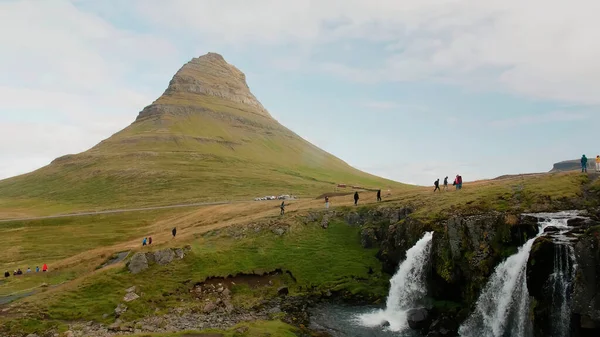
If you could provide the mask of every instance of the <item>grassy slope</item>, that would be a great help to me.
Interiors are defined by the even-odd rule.
[[[173,94],[161,97],[155,104],[164,105],[169,109],[191,109],[197,112],[189,115],[165,114],[159,118],[143,118],[83,154],[60,158],[50,165],[34,172],[0,182],[0,214],[51,214],[68,211],[158,205],[204,201],[247,199],[259,196],[284,193],[302,196],[315,196],[325,192],[333,191],[335,184],[340,182],[374,188],[401,187],[406,186],[361,172],[305,141],[272,119],[252,113],[247,106],[212,97],[186,94]],[[211,110],[202,112],[194,110],[200,108]]]
[[[205,235],[194,240],[191,253],[184,259],[159,268],[151,268],[136,276],[121,268],[114,268],[91,275],[74,283],[65,285],[62,289],[49,290],[27,299],[29,311],[37,313],[32,321],[13,320],[13,324],[34,328],[43,320],[47,324],[75,320],[90,320],[111,322],[102,316],[112,312],[123,296],[125,289],[134,284],[144,296],[128,305],[129,309],[122,318],[127,321],[154,314],[157,309],[161,312],[182,305],[182,299],[188,305],[201,307],[203,303],[193,302],[188,289],[194,284],[211,276],[226,276],[230,274],[273,271],[278,268],[292,272],[295,281],[285,274],[276,281],[273,287],[268,287],[259,293],[263,296],[275,295],[278,285],[288,284],[293,295],[309,291],[345,290],[354,293],[384,295],[389,277],[378,272],[369,276],[369,269],[377,270],[380,263],[376,258],[376,249],[365,250],[361,247],[357,228],[333,222],[326,232],[317,225],[294,225],[286,235],[280,237],[270,231],[257,232],[250,230],[244,239],[233,239],[226,231],[215,235]],[[254,294],[244,284],[232,288],[233,303],[238,306],[248,306],[255,302]]]

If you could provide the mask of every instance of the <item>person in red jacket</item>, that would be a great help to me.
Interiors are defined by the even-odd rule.
[[[457,186],[460,191],[462,188],[463,180],[461,175],[457,175],[458,186],[457,184]]]
[[[48,271],[48,267],[47,264],[44,263],[42,269],[43,272],[47,272]]]

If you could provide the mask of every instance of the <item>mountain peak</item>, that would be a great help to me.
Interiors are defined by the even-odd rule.
[[[266,117],[271,117],[269,113],[251,92],[247,83],[245,74],[234,66],[226,62],[223,56],[217,53],[209,52],[209,53],[193,59],[179,69],[170,82],[163,96],[202,95],[218,97],[222,99],[250,106],[257,113]]]

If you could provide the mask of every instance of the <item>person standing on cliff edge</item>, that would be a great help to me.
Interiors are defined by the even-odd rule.
[[[587,173],[587,164],[588,160],[585,154],[584,154],[581,159],[582,174],[583,172]]]

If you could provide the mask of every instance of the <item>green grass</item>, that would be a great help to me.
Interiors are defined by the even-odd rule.
[[[20,267],[24,272],[29,266],[34,272],[37,265],[41,268],[43,264],[48,263],[51,273],[35,273],[4,279],[5,283],[0,284],[0,296],[35,288],[44,282],[50,285],[58,284],[71,279],[84,272],[94,269],[102,260],[106,260],[110,255],[102,256],[94,255],[85,257],[89,262],[80,259],[73,262],[73,266],[64,266],[58,270],[54,264],[56,262],[99,247],[109,246],[122,242],[139,239],[148,234],[149,226],[159,219],[181,212],[180,209],[165,209],[153,211],[98,215],[94,215],[79,217],[7,222],[0,222],[0,237],[5,248],[0,251],[0,270],[3,275],[5,270],[12,271]]]
[[[272,233],[254,233],[243,239],[233,239],[223,235],[202,237],[194,243],[192,253],[184,259],[163,267],[156,266],[134,276],[125,270],[109,270],[90,277],[75,290],[46,296],[41,293],[34,305],[52,320],[88,320],[105,321],[102,316],[113,311],[124,295],[126,288],[136,284],[144,296],[130,305],[123,317],[127,321],[153,314],[157,310],[162,311],[179,305],[190,298],[189,289],[196,282],[200,282],[211,276],[226,276],[241,273],[262,273],[280,269],[291,272],[296,280],[283,276],[279,282],[289,284],[292,294],[332,291],[341,291],[364,296],[383,297],[387,291],[389,276],[378,272],[369,276],[369,269],[379,270],[380,263],[375,256],[377,249],[366,250],[360,246],[358,229],[334,222],[326,231],[315,225],[293,227],[291,232],[280,237]],[[234,289],[234,301],[238,294],[243,302],[248,300],[248,290],[243,287]],[[259,292],[260,297],[276,292],[276,287]]]

